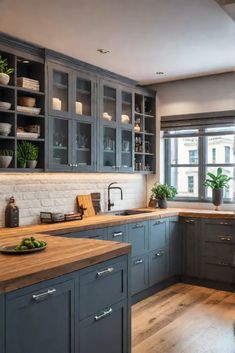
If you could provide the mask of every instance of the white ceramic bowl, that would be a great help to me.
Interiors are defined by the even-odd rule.
[[[9,110],[11,107],[11,103],[7,102],[0,101],[0,109],[2,109]]]

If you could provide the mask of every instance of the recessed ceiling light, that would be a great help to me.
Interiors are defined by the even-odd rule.
[[[103,49],[101,48],[102,49],[97,49],[98,52],[102,54],[106,54],[110,52],[110,50]]]
[[[160,71],[158,71],[157,70],[156,75],[164,75],[164,72]]]

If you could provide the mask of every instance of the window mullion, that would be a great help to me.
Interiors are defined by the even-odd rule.
[[[206,156],[207,150],[206,152],[205,136],[200,136],[199,139],[199,172],[198,174],[199,198],[201,201],[205,200],[205,188],[203,184],[204,184],[205,176],[205,162]],[[203,133],[203,129],[201,130],[200,128],[200,132]]]

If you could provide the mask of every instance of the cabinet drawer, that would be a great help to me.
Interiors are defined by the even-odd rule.
[[[150,286],[151,286],[160,282],[166,278],[167,278],[169,270],[168,257],[168,250],[166,249],[159,249],[152,252],[149,255],[149,282]]]
[[[107,306],[118,302],[125,298],[127,294],[127,259],[122,257],[122,261],[120,258],[105,262],[98,266],[92,267],[88,269],[81,271],[80,284],[80,319],[87,317],[106,307]]]
[[[168,244],[168,220],[166,219],[162,220],[156,220],[150,221],[149,226],[150,226],[149,245],[149,249],[152,250],[161,248],[165,248]]]
[[[127,226],[125,225],[119,225],[121,226],[109,227],[108,230],[108,240],[111,240],[119,242],[127,242]]]
[[[202,277],[207,279],[224,282],[229,283],[235,283],[235,265],[233,265],[229,263],[222,258],[214,257],[215,258],[209,257],[211,258],[205,258],[203,259],[202,270]]]
[[[82,231],[73,232],[64,234],[60,234],[60,236],[67,237],[78,238],[82,238],[99,239],[103,240],[107,239],[107,233],[106,228],[101,228],[99,229],[94,229]]]
[[[132,255],[136,255],[141,254],[147,251],[148,247],[148,222],[136,222],[138,223],[129,224],[128,227],[128,242],[132,244]]]
[[[122,302],[115,305],[109,305],[104,308],[88,318],[80,322],[80,335],[79,344],[80,348],[78,352],[83,353],[128,353],[127,332],[128,322],[127,315],[127,311],[126,302]]]
[[[230,244],[224,244],[209,242],[204,242],[202,252],[203,255],[209,257],[220,257],[227,261],[227,262],[232,263],[235,261],[235,247]]]
[[[204,220],[202,226],[202,241],[207,240],[205,241],[218,242],[223,242],[234,243],[235,241],[234,229],[235,231],[234,222],[235,221],[228,220]]]
[[[131,293],[132,295],[137,293],[147,288],[148,284],[148,256],[146,255],[142,255],[144,256],[139,256],[132,258],[131,265]]]

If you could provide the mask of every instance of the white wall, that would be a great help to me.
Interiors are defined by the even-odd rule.
[[[111,198],[115,205],[114,210],[129,208],[142,207],[146,206],[146,177],[141,175],[119,174],[87,174],[43,173],[35,174],[0,174],[0,227],[4,226],[4,212],[6,204],[6,199],[13,195],[15,196],[16,202],[20,209],[20,225],[35,224],[39,222],[39,217],[40,211],[44,211],[67,212],[76,210],[76,206],[75,199],[78,194],[88,194],[92,192],[101,192],[102,210],[107,210],[107,188],[109,183],[114,182],[118,182],[118,186],[122,187],[124,198],[121,202],[120,195],[119,191],[112,191]]]
[[[153,88],[157,89],[157,124],[158,128],[157,133],[157,139],[159,142],[160,136],[160,132],[159,128],[160,124],[160,117],[166,115],[174,115],[221,111],[230,110],[235,110],[235,72],[190,79],[164,83],[153,86]],[[208,204],[171,202],[171,206],[181,207],[209,208],[214,207]],[[154,178],[148,178],[148,198],[150,195],[150,191]],[[224,205],[222,209],[234,209],[234,205]],[[160,172],[159,168],[155,177],[160,181]],[[159,159],[158,164],[162,169],[163,165]],[[161,153],[157,153],[160,159]]]

